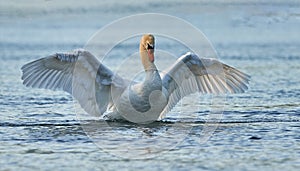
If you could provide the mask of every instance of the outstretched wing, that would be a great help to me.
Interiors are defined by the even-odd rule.
[[[162,77],[163,85],[167,90],[169,99],[168,103],[162,112],[159,118],[163,118],[165,114],[173,108],[178,102],[183,97],[197,92],[204,93],[222,94],[227,93],[235,93],[244,92],[248,88],[247,86],[250,80],[250,76],[242,72],[215,59],[203,58],[201,59],[196,55],[189,52],[182,56],[176,61],[174,65],[167,70],[162,73]]]
[[[78,101],[81,106],[87,113],[98,116],[105,112],[111,100],[111,96],[110,91],[113,85],[117,89],[123,89],[124,83],[122,79],[98,61],[92,54],[87,51],[78,49],[70,53],[57,53],[44,58],[42,58],[24,65],[21,69],[23,73],[22,78],[24,85],[28,87],[42,88],[54,90],[63,90],[74,96]]]

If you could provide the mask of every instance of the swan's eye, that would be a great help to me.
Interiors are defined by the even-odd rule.
[[[154,49],[154,45],[152,45],[148,43],[147,44],[147,49]]]

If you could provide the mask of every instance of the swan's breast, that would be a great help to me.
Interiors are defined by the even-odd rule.
[[[163,110],[167,103],[167,99],[164,93],[160,90],[152,90],[149,94],[145,95],[139,91],[138,85],[134,85],[136,86],[128,87],[127,89],[122,95],[117,106],[117,109],[120,114],[121,115],[126,119],[132,122],[139,123],[143,123],[155,121],[158,119],[161,112]],[[132,91],[135,90],[137,91]]]

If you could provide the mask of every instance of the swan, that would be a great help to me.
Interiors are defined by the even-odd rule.
[[[195,54],[188,52],[180,57],[172,66],[160,73],[157,68],[154,62],[155,39],[152,34],[144,34],[141,39],[139,49],[141,61],[144,68],[145,76],[143,81],[139,82],[127,80],[122,78],[105,66],[93,55],[89,51],[82,49],[77,49],[71,52],[65,53],[57,53],[34,61],[21,66],[23,84],[28,87],[49,89],[54,90],[62,90],[71,94],[79,103],[82,108],[88,113],[95,116],[101,116],[109,120],[125,120],[136,123],[147,123],[163,119],[168,112],[184,97],[197,92],[202,93],[224,94],[225,93],[241,93],[248,89],[248,85],[250,80],[250,76],[238,70],[215,59],[209,58],[200,58]]]

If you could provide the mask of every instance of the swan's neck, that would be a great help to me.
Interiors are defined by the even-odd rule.
[[[158,70],[156,68],[154,69],[146,70],[145,73],[145,78],[142,84],[141,88],[143,93],[141,93],[147,96],[150,95],[151,92],[155,90],[162,90],[162,81],[159,74]]]
[[[157,68],[154,63],[150,61],[146,50],[140,47],[140,53],[141,61],[143,65],[145,72],[145,79],[141,86],[142,94],[147,94],[154,90],[160,90],[162,86],[161,79],[158,71]]]
[[[140,53],[141,61],[143,65],[145,71],[157,70],[156,66],[155,66],[154,62],[152,62],[150,61],[146,50],[142,49],[140,49]]]

